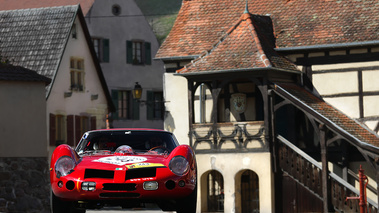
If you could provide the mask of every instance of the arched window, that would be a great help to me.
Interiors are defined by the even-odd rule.
[[[241,178],[241,212],[244,213],[255,213],[259,212],[259,182],[257,174],[253,171],[247,170],[242,173]]]
[[[208,174],[207,181],[207,200],[208,212],[224,212],[224,184],[222,174],[217,171],[213,170]]]
[[[197,87],[194,98],[194,118],[195,123],[210,123],[211,121],[211,117],[213,101],[212,98],[211,91],[207,84],[203,83]]]

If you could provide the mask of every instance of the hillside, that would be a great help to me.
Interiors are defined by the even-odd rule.
[[[175,21],[177,14],[180,9],[183,0],[135,0],[135,1],[142,11],[153,30],[160,44],[162,43],[170,31]]]

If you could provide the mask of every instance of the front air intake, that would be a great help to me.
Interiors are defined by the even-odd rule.
[[[103,186],[103,190],[116,191],[132,191],[136,190],[136,184],[132,183],[104,183]]]
[[[90,169],[86,169],[85,172],[84,179],[91,178],[98,178],[113,179],[114,177],[114,171],[106,170]]]
[[[127,180],[131,179],[140,178],[155,177],[156,175],[156,168],[143,168],[141,169],[130,169],[126,171],[126,175],[125,179]]]

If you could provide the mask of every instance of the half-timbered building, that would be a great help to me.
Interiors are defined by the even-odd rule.
[[[166,109],[165,128],[174,132],[181,142],[190,144],[196,152],[198,167],[198,212],[321,212],[338,211],[357,212],[360,208],[358,200],[345,198],[360,196],[357,173],[362,167],[369,182],[367,189],[367,206],[373,212],[377,212],[378,205],[377,186],[378,175],[377,162],[379,155],[379,136],[375,133],[377,118],[372,107],[377,101],[378,89],[370,80],[378,73],[375,60],[378,36],[374,33],[367,36],[377,24],[370,20],[357,18],[362,6],[366,8],[366,16],[374,17],[375,6],[371,7],[365,3],[333,1],[324,2],[296,1],[247,1],[222,1],[185,0],[172,30],[155,57],[165,62],[165,91]],[[356,17],[355,23],[373,23],[367,28],[363,29],[349,22],[346,17]],[[354,34],[358,29],[362,29],[362,35]]]

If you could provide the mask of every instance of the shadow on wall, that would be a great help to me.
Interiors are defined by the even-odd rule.
[[[175,129],[175,123],[173,118],[170,112],[168,111],[165,112],[164,125],[164,129],[170,132],[173,132]]]

